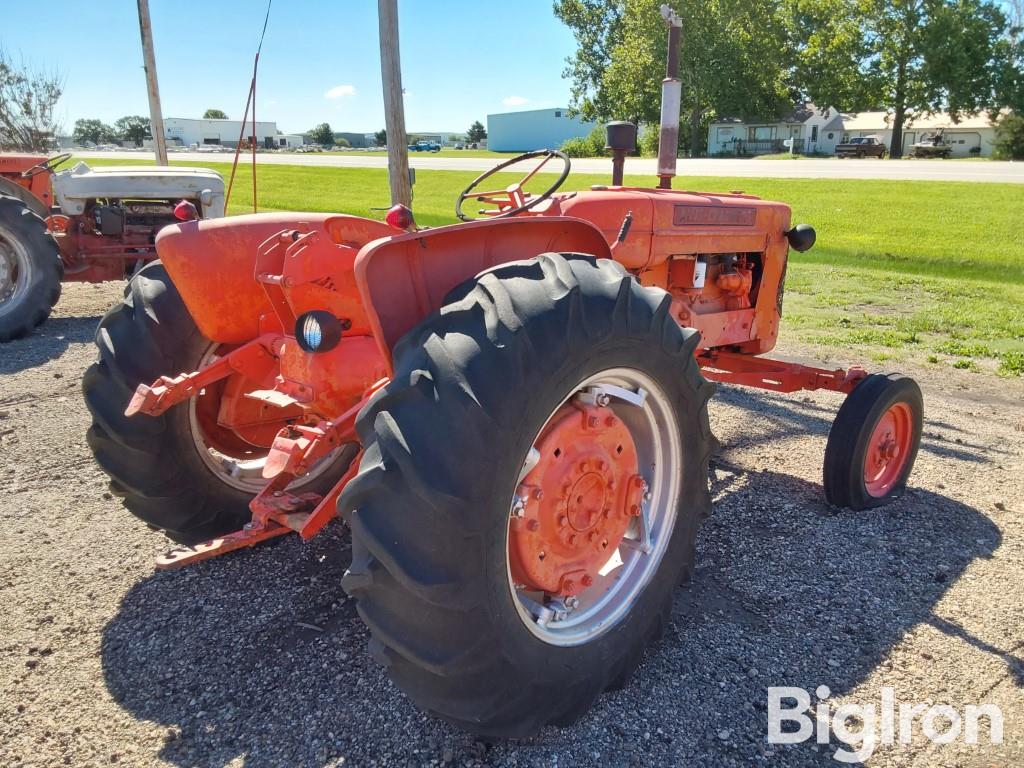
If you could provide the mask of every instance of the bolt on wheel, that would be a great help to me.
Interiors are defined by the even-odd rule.
[[[520,619],[537,637],[550,644],[568,646],[587,642],[611,628],[628,613],[635,599],[656,572],[675,524],[681,483],[682,449],[675,414],[664,391],[649,377],[637,370],[609,369],[583,380],[553,411],[538,434],[524,462],[517,491],[510,504],[507,554],[509,584]]]

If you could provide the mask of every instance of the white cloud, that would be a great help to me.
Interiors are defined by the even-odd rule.
[[[506,106],[520,106],[525,104],[529,102],[529,99],[519,96],[514,95],[503,98],[502,103]]]
[[[342,85],[338,85],[328,90],[324,95],[325,98],[330,99],[339,99],[349,97],[356,95],[356,87],[347,83]]]

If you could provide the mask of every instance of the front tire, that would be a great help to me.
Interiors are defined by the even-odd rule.
[[[896,374],[872,374],[860,381],[841,406],[829,434],[824,461],[824,488],[827,501],[831,504],[859,511],[884,505],[903,495],[920,445],[923,421],[923,396],[914,379]]]
[[[353,562],[342,583],[371,631],[370,651],[418,706],[467,730],[488,737],[525,737],[549,723],[568,724],[584,714],[603,690],[622,685],[667,622],[675,587],[692,572],[697,528],[710,509],[707,475],[711,442],[706,405],[714,387],[702,378],[693,355],[700,336],[674,323],[667,293],[640,285],[615,262],[546,253],[535,259],[498,266],[454,290],[445,306],[408,334],[395,348],[393,380],[363,410],[357,424],[366,451],[358,474],[339,499],[339,510],[352,526]],[[578,592],[580,624],[573,632],[569,615],[561,620],[568,632],[537,631],[542,613],[525,612],[510,553],[521,481],[533,476],[529,459],[559,412],[572,423],[575,395],[595,382],[648,387],[655,430],[644,431],[640,406],[613,402],[603,413],[628,425],[643,472],[651,473],[651,505],[665,511],[662,529],[652,537],[647,569],[629,592],[591,580],[598,593]],[[657,449],[644,453],[645,438],[677,446],[674,470],[660,472]],[[604,598],[620,607],[584,626],[585,605],[599,606]],[[619,468],[595,458],[579,464],[592,474]],[[542,531],[553,522],[543,516],[525,521]],[[548,444],[538,461],[553,461],[560,453]],[[565,448],[585,449],[586,439]]]
[[[64,270],[56,243],[46,230],[45,222],[22,201],[12,197],[0,195],[0,343],[27,336],[49,316],[60,295]]]
[[[216,414],[222,389],[216,384],[157,417],[140,414],[127,418],[123,413],[139,383],[151,383],[161,376],[194,371],[218,351],[217,346],[202,336],[160,261],[146,265],[129,283],[124,298],[104,316],[95,334],[100,358],[85,373],[82,390],[93,420],[86,439],[98,463],[111,478],[110,487],[131,513],[154,528],[162,529],[174,542],[191,545],[240,529],[250,518],[249,503],[264,483],[260,473],[267,448],[228,431],[215,432],[216,418],[203,418],[207,412]],[[345,446],[292,486],[296,492],[326,492],[347,468],[355,449]]]

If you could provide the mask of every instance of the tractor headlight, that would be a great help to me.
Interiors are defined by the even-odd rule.
[[[301,349],[307,352],[325,352],[334,348],[339,342],[346,324],[328,312],[321,310],[313,310],[298,317],[296,322],[295,337]]]

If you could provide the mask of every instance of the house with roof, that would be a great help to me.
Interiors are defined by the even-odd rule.
[[[745,121],[735,118],[724,118],[709,124],[708,154],[712,156],[751,156],[789,151],[787,140],[792,140],[794,153],[834,155],[836,145],[857,137],[874,136],[889,147],[892,136],[892,112],[876,111],[843,114],[833,108],[820,108],[809,103],[799,105],[781,119]],[[991,156],[995,141],[995,129],[987,114],[983,113],[962,117],[957,123],[946,113],[909,115],[903,128],[903,144],[905,151],[913,144],[942,129],[945,141],[953,150],[952,157]]]
[[[832,154],[842,137],[843,115],[833,108],[820,108],[808,102],[797,106],[788,114],[777,120],[764,120],[744,121],[737,118],[724,118],[709,125],[708,155],[748,156],[783,152],[788,150],[787,140],[792,140],[797,153]]]

